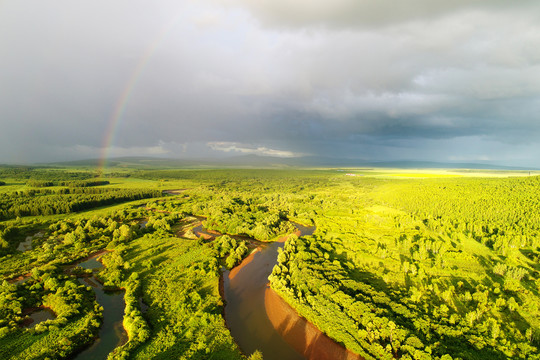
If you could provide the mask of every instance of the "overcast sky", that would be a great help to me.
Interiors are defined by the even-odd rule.
[[[108,154],[112,156],[148,155],[166,157],[199,157],[255,154],[285,157],[308,155],[380,160],[413,159],[435,161],[497,162],[502,164],[540,167],[540,1],[491,0],[292,0],[154,0],[78,0],[0,0],[0,163],[56,161],[99,157],[115,114],[120,114]]]

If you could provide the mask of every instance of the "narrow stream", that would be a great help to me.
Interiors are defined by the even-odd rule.
[[[102,286],[93,275],[92,277],[78,279],[82,284],[91,286],[95,292],[97,301],[103,308],[103,323],[100,328],[98,337],[91,346],[78,354],[74,359],[81,360],[97,360],[106,359],[110,352],[127,341],[127,335],[123,327],[123,319],[125,307],[124,295],[124,291],[104,291]],[[97,257],[92,257],[89,260],[76,264],[82,268],[95,270],[104,267],[97,259]]]
[[[268,277],[277,261],[278,248],[283,247],[284,242],[274,242],[251,255],[242,263],[238,269],[233,269],[232,273],[224,272],[224,293],[226,302],[225,311],[225,318],[232,335],[241,349],[248,356],[256,350],[261,351],[265,360],[286,360],[305,359],[293,347],[286,342],[276,330],[267,316],[265,305],[265,293],[268,286]],[[295,224],[301,236],[311,235],[316,227],[306,227]]]

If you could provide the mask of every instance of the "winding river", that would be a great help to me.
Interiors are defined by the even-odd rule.
[[[289,344],[275,328],[267,315],[265,301],[265,293],[269,288],[268,277],[277,261],[277,250],[284,245],[284,241],[271,243],[247,257],[238,267],[229,272],[224,273],[224,294],[226,302],[225,311],[225,318],[232,335],[243,352],[248,355],[257,350],[261,351],[265,360],[304,359],[304,357]],[[295,223],[298,230],[297,234],[300,236],[311,235],[316,227],[305,227]]]
[[[83,360],[105,360],[110,352],[127,341],[127,335],[123,326],[123,319],[125,307],[124,294],[124,290],[112,291],[105,291],[100,283],[95,276],[91,276],[78,279],[81,284],[92,287],[99,305],[103,307],[103,322],[99,330],[98,336],[92,344],[87,348],[75,355],[72,359]],[[98,257],[104,252],[102,250],[83,261],[65,267],[64,271],[69,272],[71,268],[77,266],[87,269],[95,270],[103,268],[103,264],[98,261]],[[31,320],[25,326],[32,327],[46,320],[55,318],[56,316],[53,312],[48,309],[42,309],[32,313],[30,316]],[[22,283],[31,278],[30,274],[25,274],[10,280],[9,283]]]
[[[245,259],[240,265],[229,272],[225,272],[223,278],[223,289],[226,302],[225,311],[225,319],[233,337],[243,352],[248,356],[257,350],[262,353],[265,360],[294,360],[298,359],[329,360],[362,360],[360,356],[349,351],[328,337],[312,324],[302,317],[277,294],[269,286],[268,277],[277,261],[278,249],[284,245],[285,237],[279,241],[261,247]],[[295,223],[297,236],[305,236],[313,234],[315,227],[306,227]]]
[[[102,286],[93,275],[92,277],[79,279],[81,283],[91,286],[96,295],[96,300],[103,308],[103,322],[100,328],[98,337],[92,345],[76,355],[73,359],[82,360],[105,360],[110,352],[127,341],[127,335],[123,327],[123,319],[125,306],[124,295],[124,291],[104,291]],[[82,268],[94,270],[104,267],[97,259],[97,255],[83,262],[76,264]]]
[[[295,360],[306,359],[329,360],[356,360],[361,359],[358,355],[351,353],[319,331],[316,327],[303,318],[269,287],[268,277],[277,261],[278,248],[283,247],[286,237],[272,243],[263,244],[243,236],[232,236],[240,240],[247,240],[260,245],[256,250],[231,271],[225,271],[223,275],[223,293],[226,303],[224,311],[226,323],[236,342],[244,354],[249,355],[258,350],[262,353],[265,360]],[[123,291],[104,291],[102,286],[93,275],[92,277],[78,279],[81,283],[91,286],[95,292],[97,301],[103,308],[104,322],[100,328],[98,337],[91,346],[76,355],[73,359],[82,360],[106,359],[109,353],[127,341],[127,336],[122,324],[125,306]],[[76,264],[82,268],[95,270],[104,267],[98,260],[99,253],[86,260]],[[221,235],[216,232],[207,232],[201,224],[192,230],[196,235],[211,238]],[[296,224],[298,237],[312,235],[316,226],[308,227]]]

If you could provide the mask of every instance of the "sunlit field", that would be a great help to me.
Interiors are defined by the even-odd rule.
[[[269,279],[271,288],[300,314],[343,347],[367,359],[476,359],[537,358],[540,337],[539,250],[540,178],[532,172],[386,169],[241,170],[109,169],[99,174],[79,168],[14,170],[0,168],[0,219],[0,274],[3,280],[0,296],[0,356],[7,359],[77,358],[77,353],[93,344],[106,313],[84,279],[94,275],[105,289],[124,291],[125,305],[123,323],[125,341],[120,338],[109,359],[181,358],[188,359],[260,359],[261,353],[241,353],[223,318],[225,302],[218,287],[224,270],[234,268],[255,249],[284,236],[288,238]],[[76,267],[81,261],[99,252],[103,269],[94,272]],[[297,238],[294,223],[317,227],[313,235]],[[41,309],[49,309],[54,315],[52,319],[32,323],[31,316]],[[202,224],[211,236],[198,236],[192,230]]]

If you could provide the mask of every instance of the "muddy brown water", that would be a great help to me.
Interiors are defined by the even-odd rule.
[[[224,296],[226,301],[225,312],[225,319],[233,337],[241,349],[248,356],[257,350],[261,351],[265,360],[286,360],[305,359],[306,357],[295,349],[295,344],[291,345],[274,326],[267,315],[265,301],[268,284],[268,277],[277,261],[278,248],[283,247],[284,242],[275,242],[263,247],[249,256],[236,268],[231,273],[225,272],[223,277],[224,285]],[[300,236],[312,235],[316,227],[307,227],[296,224]]]
[[[362,357],[348,350],[333,340],[323,333],[316,327],[304,318],[299,316],[294,309],[271,288],[267,288],[265,298],[266,311],[272,324],[286,341],[307,359],[328,360],[362,360]]]

